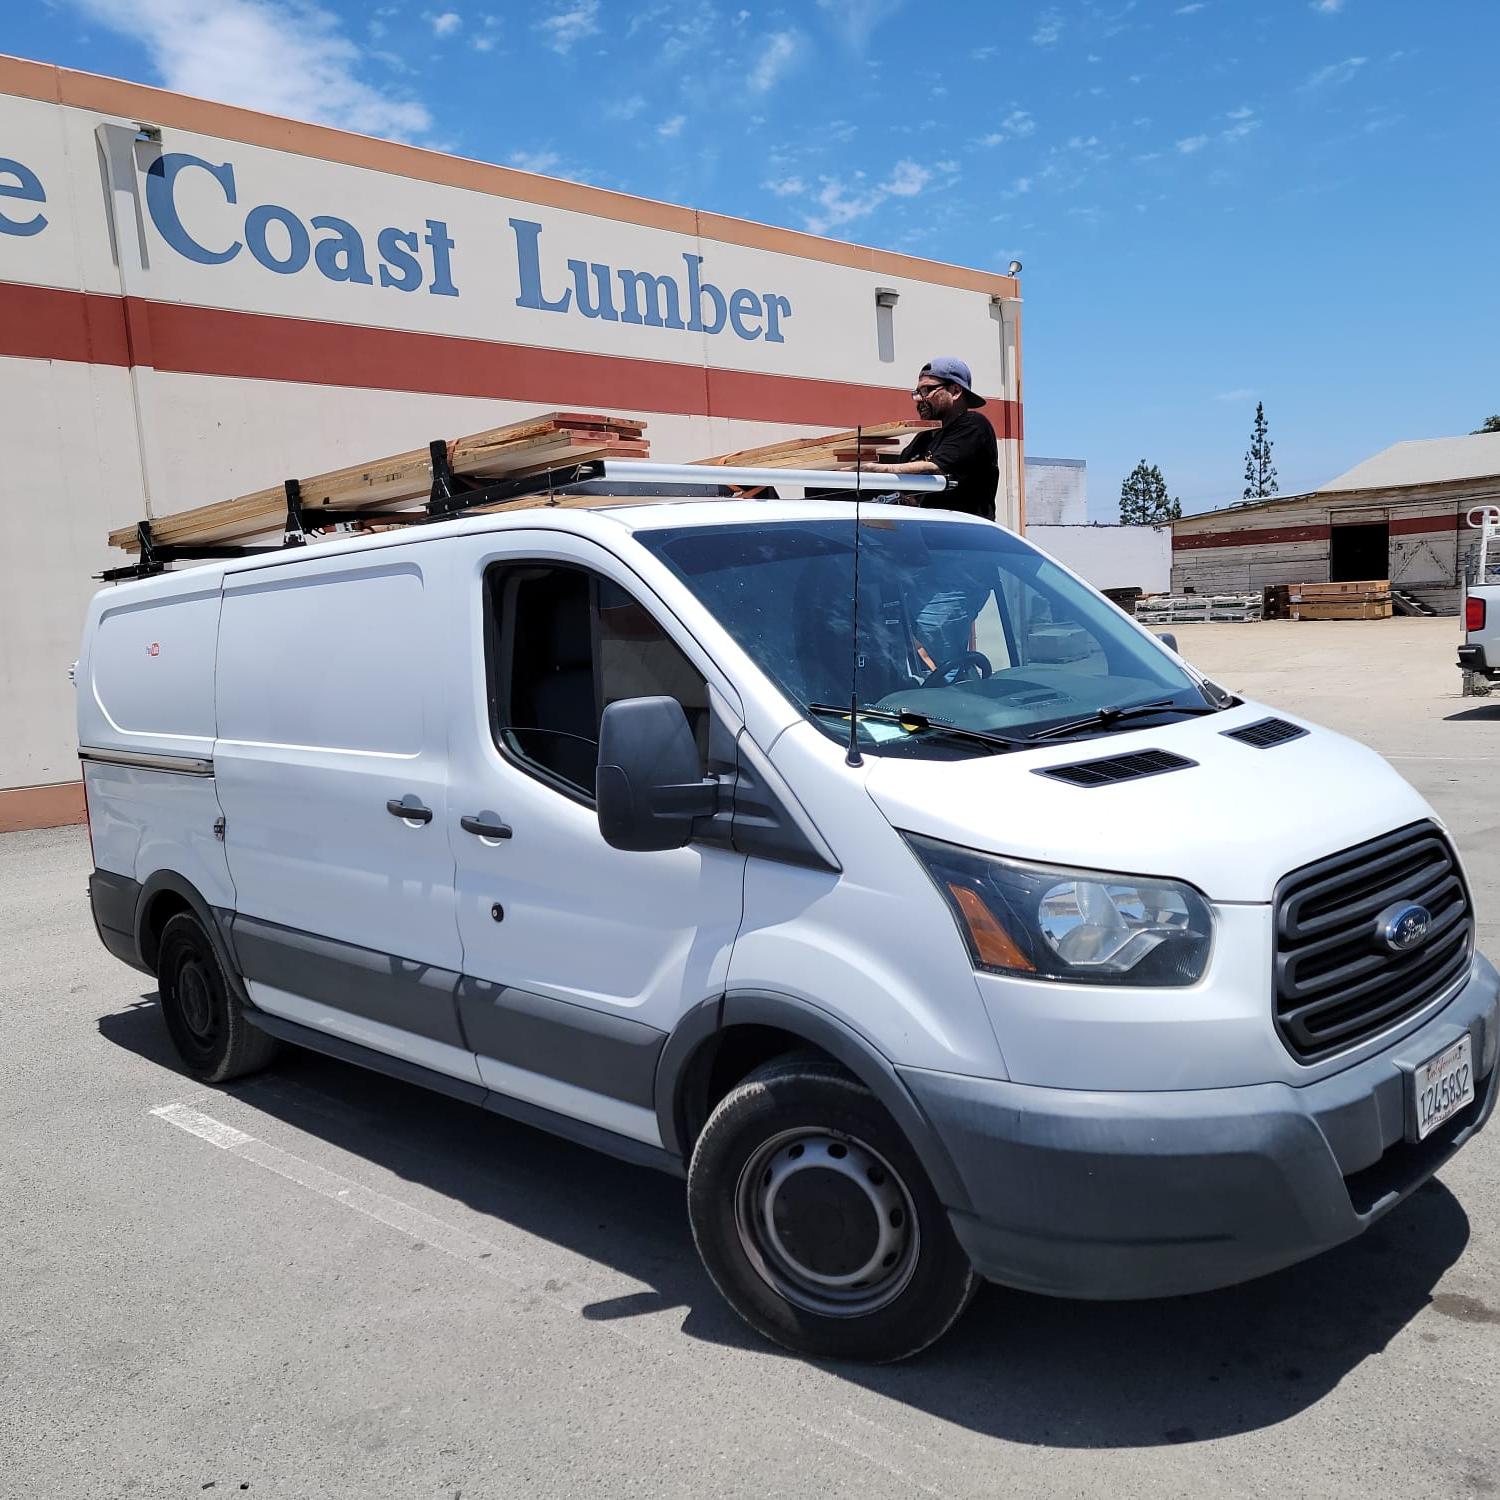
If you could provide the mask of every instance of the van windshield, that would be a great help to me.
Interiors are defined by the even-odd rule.
[[[1002,528],[959,521],[866,515],[860,522],[858,652],[854,650],[855,529],[852,517],[642,530],[635,538],[670,568],[787,697],[830,737],[847,738],[851,687],[872,718],[860,720],[861,747],[881,753],[954,756],[987,753],[1038,737],[1110,733],[1217,708],[1184,669],[1140,634],[1113,605],[1090,592],[1035,549]]]

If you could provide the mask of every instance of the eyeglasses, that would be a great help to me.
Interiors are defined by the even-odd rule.
[[[909,394],[916,399],[923,399],[937,392],[945,391],[947,387],[941,383],[913,388]]]

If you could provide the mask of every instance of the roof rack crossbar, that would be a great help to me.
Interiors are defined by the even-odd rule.
[[[112,582],[146,578],[162,572],[173,562],[240,559],[304,545],[313,533],[333,526],[369,524],[403,526],[450,519],[467,511],[534,496],[555,494],[586,483],[612,480],[623,483],[748,488],[787,485],[824,491],[942,493],[950,483],[944,474],[893,474],[864,471],[660,463],[648,460],[589,460],[532,474],[483,483],[453,472],[445,439],[429,444],[434,479],[426,506],[419,510],[337,509],[305,506],[298,480],[284,481],[287,509],[281,544],[161,544],[154,539],[149,518],[137,523],[139,557],[135,562],[96,573],[97,580]]]

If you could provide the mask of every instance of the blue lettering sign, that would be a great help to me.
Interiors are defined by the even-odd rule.
[[[246,241],[253,257],[264,267],[279,274],[294,274],[307,265],[310,251],[310,238],[300,219],[288,209],[274,205],[262,205],[252,210],[246,218],[245,227]],[[267,238],[267,231],[272,223],[279,223],[286,232],[287,248],[285,258],[276,256]]]
[[[204,160],[185,153],[166,153],[153,161],[147,171],[146,190],[148,212],[158,231],[172,249],[186,258],[199,264],[214,265],[223,264],[234,259],[242,247],[238,239],[225,251],[212,251],[194,240],[182,225],[175,202],[175,183],[180,172],[191,166],[204,170],[218,182],[229,205],[237,202],[234,174],[231,165],[215,166]]]
[[[31,203],[45,203],[46,197],[41,181],[31,169],[16,160],[0,156],[0,199],[11,198]],[[34,236],[47,226],[48,219],[39,213],[25,220],[11,218],[0,210],[0,234],[22,237]],[[14,177],[14,182],[5,181],[6,177]]]
[[[535,221],[513,218],[508,221],[515,237],[519,292],[514,305],[530,310],[563,314],[573,311],[585,318],[714,335],[728,327],[741,340],[784,344],[783,321],[791,318],[793,306],[785,296],[739,288],[727,294],[702,277],[703,256],[684,252],[685,285],[672,275],[632,269],[612,270],[609,266],[576,258],[565,261],[572,283],[549,295],[544,282],[541,249],[542,225]],[[614,299],[615,281],[620,295],[618,311]]]

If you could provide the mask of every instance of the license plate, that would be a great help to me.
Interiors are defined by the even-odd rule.
[[[1465,1034],[1459,1041],[1415,1068],[1412,1075],[1415,1097],[1417,1140],[1422,1140],[1475,1098],[1471,1037]]]

